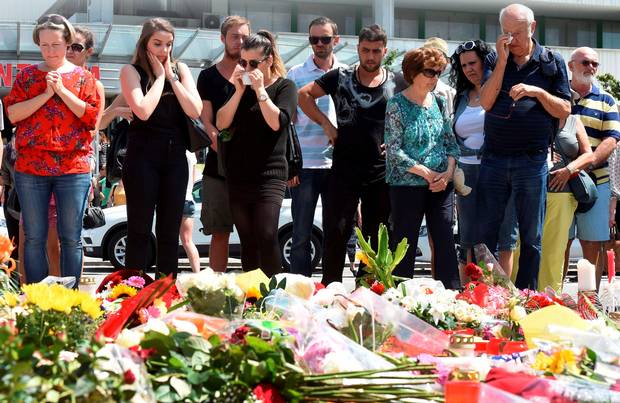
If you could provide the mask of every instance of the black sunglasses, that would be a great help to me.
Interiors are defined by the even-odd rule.
[[[455,53],[458,55],[465,51],[469,51],[474,50],[477,46],[476,42],[472,40],[473,41],[468,41],[463,43],[458,46]]]
[[[75,43],[68,46],[68,50],[69,49],[75,53],[81,53],[85,50],[85,46],[79,43]]]
[[[423,75],[428,78],[440,77],[443,71],[441,70],[436,70],[428,68],[427,69],[423,69],[422,72]]]
[[[580,62],[582,65],[582,66],[586,67],[590,65],[592,65],[593,68],[598,68],[599,66],[599,62],[589,60],[585,59]]]
[[[334,37],[330,36],[319,36],[321,37],[315,36],[309,36],[309,43],[312,45],[317,45],[319,41],[323,44],[326,45],[330,43]]]
[[[265,58],[264,58],[260,60],[251,60],[247,61],[243,59],[239,59],[239,65],[240,65],[245,69],[247,66],[249,64],[251,68],[256,69],[260,64],[261,63],[267,59]]]

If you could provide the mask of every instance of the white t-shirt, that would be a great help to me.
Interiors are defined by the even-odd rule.
[[[194,167],[197,163],[197,159],[194,152],[186,151],[186,154],[188,166],[188,170],[189,174],[187,187],[185,200],[193,201],[192,191],[193,189],[193,182],[194,184],[193,177]]]
[[[466,108],[459,116],[455,124],[455,134],[462,138],[465,146],[471,149],[476,150],[480,149],[484,142],[484,118],[485,110],[480,106],[466,106]],[[480,164],[480,160],[475,156],[463,156],[459,158],[459,162],[469,164]]]

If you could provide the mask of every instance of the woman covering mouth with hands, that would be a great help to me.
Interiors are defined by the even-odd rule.
[[[157,273],[176,275],[178,268],[177,250],[188,175],[188,167],[185,152],[189,142],[186,116],[193,119],[200,117],[202,103],[189,69],[186,65],[173,59],[174,28],[166,19],[152,18],[144,23],[131,64],[123,67],[120,74],[122,94],[135,117],[131,122],[128,133],[127,155],[122,175],[127,201],[128,231],[125,267],[135,269],[147,269],[148,248],[151,241],[151,231],[154,213],[157,213],[156,227],[157,251]]]

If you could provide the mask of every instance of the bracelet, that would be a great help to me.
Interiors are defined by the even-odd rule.
[[[566,167],[566,168],[569,172],[572,175],[580,171],[579,170],[579,169],[574,168],[570,166],[570,164],[569,163]]]

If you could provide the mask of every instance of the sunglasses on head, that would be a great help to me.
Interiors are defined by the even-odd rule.
[[[260,60],[249,60],[239,59],[239,65],[241,65],[241,67],[246,68],[248,64],[249,64],[251,68],[256,69],[260,64],[261,63],[267,59],[265,58],[264,58]]]
[[[427,69],[423,69],[422,72],[423,75],[428,78],[440,77],[443,71],[441,70],[436,70],[428,68]]]
[[[85,46],[79,43],[75,43],[67,47],[69,49],[75,53],[81,53],[85,50]]]
[[[580,62],[582,65],[582,66],[586,67],[590,65],[592,65],[593,68],[598,68],[599,64],[599,62],[589,60],[585,59]]]
[[[476,42],[474,41],[468,41],[459,45],[456,50],[456,54],[458,55],[462,53],[462,52],[474,50],[477,46]]]
[[[62,16],[54,14],[52,15],[47,15],[43,16],[37,20],[37,24],[43,24],[47,22],[51,22],[54,24],[64,25],[64,20]]]
[[[330,43],[334,37],[330,36],[309,36],[309,41],[311,45],[317,45],[319,41],[323,44],[326,45]]]

